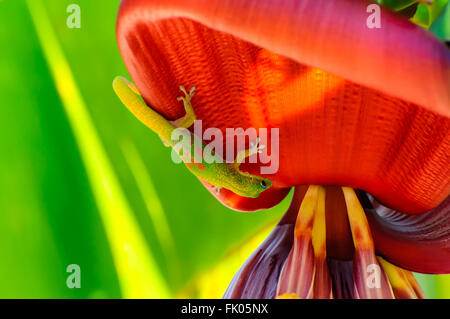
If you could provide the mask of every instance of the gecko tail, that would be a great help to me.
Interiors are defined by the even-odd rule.
[[[114,82],[116,81],[120,81],[120,80],[127,84],[130,89],[137,95],[141,95],[140,94],[137,88],[134,83],[133,83],[124,77],[122,76],[118,76],[114,79],[113,84],[113,88],[114,86]]]
[[[167,120],[145,103],[134,84],[122,76],[116,76],[112,85],[115,92],[121,101],[136,118],[149,128],[157,133],[163,140],[168,141],[174,128]]]

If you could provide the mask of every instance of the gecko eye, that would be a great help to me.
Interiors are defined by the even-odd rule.
[[[263,179],[260,183],[261,187],[264,189],[268,188],[267,187],[267,184]]]

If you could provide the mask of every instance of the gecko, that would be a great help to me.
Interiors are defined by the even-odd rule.
[[[204,181],[213,185],[213,189],[219,194],[221,188],[227,189],[241,196],[255,198],[272,186],[272,182],[268,179],[241,171],[239,168],[244,159],[256,153],[260,153],[264,146],[260,144],[259,137],[255,143],[250,143],[250,149],[239,151],[233,163],[226,163],[218,159],[213,161],[195,163],[193,158],[187,158],[177,150],[187,167],[195,176]],[[177,141],[172,141],[172,134],[175,129],[180,128],[189,128],[197,118],[191,103],[191,100],[195,92],[195,87],[192,87],[189,92],[182,85],[180,88],[184,95],[177,98],[177,100],[182,102],[186,113],[184,116],[174,121],[168,121],[145,103],[136,87],[133,83],[122,77],[118,76],[113,80],[113,89],[121,101],[136,118],[153,131],[160,136],[165,145],[175,147]],[[188,131],[192,135],[191,144],[191,154],[195,154],[194,145],[201,145],[202,149],[202,155],[205,149],[205,145],[201,142],[197,144],[192,141],[199,138]],[[214,153],[213,156],[219,156]]]

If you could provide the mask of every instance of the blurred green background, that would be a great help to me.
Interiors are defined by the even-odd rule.
[[[119,0],[0,0],[0,101],[0,146],[0,298],[89,298],[220,297],[234,273],[286,209],[289,198],[272,210],[254,213],[239,213],[227,209],[211,196],[183,165],[174,164],[170,159],[170,150],[164,147],[157,136],[137,121],[122,105],[112,90],[111,84],[115,75],[128,75],[117,48],[114,31]],[[419,279],[429,298],[450,297],[450,277],[419,275]],[[68,289],[66,266],[77,263],[81,268],[81,289]],[[67,5],[75,3],[81,7],[81,29],[67,28]]]

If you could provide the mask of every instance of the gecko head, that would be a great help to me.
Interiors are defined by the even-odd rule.
[[[260,184],[260,188],[263,190],[265,190],[270,187],[271,187],[272,184],[270,180],[262,179],[259,184]]]
[[[270,180],[263,178],[254,178],[253,182],[252,180],[250,191],[248,193],[248,197],[252,197],[255,198],[259,196],[262,192],[268,189],[272,186],[272,182]]]

